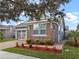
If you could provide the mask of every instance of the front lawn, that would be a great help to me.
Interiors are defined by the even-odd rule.
[[[0,39],[0,42],[12,41],[16,39],[13,38],[3,38],[5,39]]]
[[[54,52],[50,53],[41,51],[37,51],[30,49],[16,48],[9,48],[3,50],[6,51],[19,54],[31,56],[40,58],[45,59],[79,59],[79,48],[75,48],[67,45],[65,45],[63,50],[62,53],[58,54],[52,53]]]

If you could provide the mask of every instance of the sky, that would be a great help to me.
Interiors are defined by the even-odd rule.
[[[65,8],[66,17],[65,20],[66,25],[68,25],[70,30],[76,30],[76,26],[78,25],[79,21],[79,9],[78,4],[79,6],[79,0],[73,0],[63,8]]]
[[[66,16],[65,18],[65,22],[66,26],[69,26],[69,30],[76,30],[76,26],[78,25],[79,21],[79,10],[78,3],[79,5],[79,0],[72,0],[70,3],[65,5],[66,6],[60,7],[65,9]],[[8,24],[5,22],[4,22],[1,24],[8,25],[15,25],[17,24],[13,21],[12,21]],[[28,18],[27,18],[23,16],[22,18],[22,16],[18,17],[22,20],[24,21],[20,21],[23,22],[27,21]],[[17,23],[18,25],[20,22]]]

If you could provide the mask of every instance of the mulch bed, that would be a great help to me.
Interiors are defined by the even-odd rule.
[[[62,50],[54,48],[56,47],[51,46],[47,46],[47,47],[44,45],[32,45],[32,48],[29,48],[29,45],[25,44],[27,45],[23,45],[23,43],[21,46],[17,46],[15,47],[22,48],[27,49],[25,48],[30,49],[40,51],[48,52],[53,53],[51,52],[57,53],[61,53],[62,51]]]

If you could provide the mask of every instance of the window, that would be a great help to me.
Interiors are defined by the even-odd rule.
[[[39,30],[34,30],[34,33],[32,34],[39,34],[38,31]]]
[[[34,24],[33,27],[33,34],[36,35],[46,35],[46,24],[44,23],[40,23],[38,24]]]
[[[40,30],[40,34],[45,34],[45,30]]]

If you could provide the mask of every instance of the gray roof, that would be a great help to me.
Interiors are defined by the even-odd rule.
[[[6,26],[8,25],[0,25],[0,29],[6,29],[15,28],[15,26],[11,25]]]
[[[26,22],[16,25],[16,28],[26,28],[27,27],[27,23]]]

